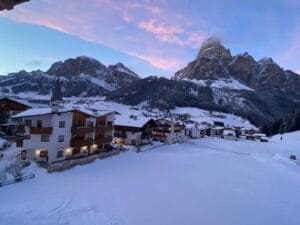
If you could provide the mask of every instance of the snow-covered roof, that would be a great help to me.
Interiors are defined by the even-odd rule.
[[[92,117],[98,117],[113,113],[115,113],[114,111],[102,110],[95,110],[84,107],[76,107],[70,106],[67,106],[63,107],[58,110],[58,113],[64,113],[72,111],[78,111],[88,115]],[[52,114],[52,108],[50,107],[46,107],[48,108],[31,108],[12,117],[14,118],[18,118],[34,116],[38,116]]]
[[[10,97],[2,97],[4,98],[0,98],[4,100],[6,99],[12,101],[13,101],[22,105],[24,105],[30,107],[32,106],[28,103],[28,101],[22,99],[18,99]]]
[[[147,117],[139,116],[141,117],[131,117],[125,114],[126,115],[122,114],[124,115],[118,115],[116,116],[115,125],[117,126],[121,126],[134,127],[141,128],[151,120],[151,118]]]
[[[226,135],[224,136],[229,135],[235,135],[235,131],[231,130],[227,130],[229,129],[223,131],[223,135]]]

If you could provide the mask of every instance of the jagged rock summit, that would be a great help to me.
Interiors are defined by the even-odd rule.
[[[185,79],[190,80],[201,80],[210,83],[216,80],[225,79],[234,80],[242,84],[247,86],[251,89],[262,91],[264,90],[281,91],[292,91],[292,94],[300,95],[300,90],[295,87],[300,85],[300,76],[293,72],[285,70],[275,63],[273,59],[265,57],[258,61],[255,60],[249,53],[245,53],[232,56],[229,49],[227,49],[222,45],[220,39],[212,37],[203,42],[201,49],[195,60],[191,62],[184,68],[175,73],[174,78],[176,80],[181,80]]]

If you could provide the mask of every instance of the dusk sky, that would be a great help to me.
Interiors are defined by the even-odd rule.
[[[204,39],[210,36],[216,36],[220,38],[225,46],[231,49],[233,54],[242,53],[246,51],[253,55],[257,60],[264,56],[271,57],[282,67],[300,72],[300,0],[208,0],[102,0],[31,0],[30,2],[19,5],[13,11],[0,11],[0,74],[6,74],[24,69],[29,71],[39,69],[46,70],[53,62],[82,55],[90,56],[95,58],[107,65],[121,61],[142,76],[155,75],[170,77],[179,69],[195,58]]]

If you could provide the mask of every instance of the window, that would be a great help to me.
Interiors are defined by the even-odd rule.
[[[58,142],[64,142],[64,135],[59,135],[58,138]]]
[[[30,120],[25,120],[25,126],[27,126],[31,127],[32,125],[32,121]]]
[[[57,152],[57,158],[59,158],[63,157],[64,151],[62,150],[58,151]]]
[[[42,127],[42,120],[37,120],[37,127]]]
[[[93,121],[87,121],[87,127],[93,127],[94,125]]]
[[[65,128],[65,121],[59,121],[59,128]]]
[[[107,125],[110,126],[114,125],[113,124],[113,122],[111,121],[107,121]]]
[[[49,142],[49,135],[41,135],[41,142]]]

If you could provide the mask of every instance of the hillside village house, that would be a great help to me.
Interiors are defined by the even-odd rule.
[[[222,138],[229,140],[237,140],[236,132],[235,129],[231,128],[227,127],[229,128],[224,128],[222,132]]]
[[[122,144],[138,146],[145,144],[149,144],[152,140],[153,137],[152,132],[153,134],[153,129],[157,126],[156,122],[152,119],[145,117],[141,117],[137,118],[136,116],[132,115],[128,117],[129,116],[126,116],[118,115],[115,122],[114,131],[114,143],[118,144]]]
[[[207,129],[209,129],[205,126],[201,124],[197,124],[199,123],[195,124],[187,124],[186,127],[185,132],[185,136],[192,138],[203,138],[206,134],[207,136]]]
[[[154,128],[153,132],[153,136],[154,140],[161,141],[170,144],[178,142],[182,142],[185,138],[185,126],[162,118],[157,120],[156,119],[157,127]]]
[[[18,143],[18,147],[22,147],[26,152],[27,158],[45,162],[49,164],[68,159],[86,156],[110,148],[113,136],[113,128],[115,117],[115,112],[105,111],[101,111],[85,108],[72,108],[59,108],[56,106],[45,108],[37,108],[27,110],[13,117],[20,119],[21,124],[24,126],[25,138]]]
[[[0,99],[0,121],[1,131],[4,131],[6,134],[11,135],[15,135],[17,131],[18,121],[17,119],[13,118],[13,116],[30,108],[32,107],[28,104],[28,102],[22,100],[10,98],[9,97],[5,97]]]

